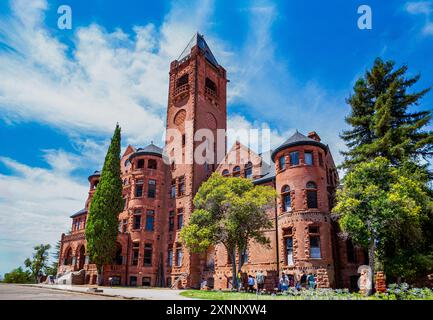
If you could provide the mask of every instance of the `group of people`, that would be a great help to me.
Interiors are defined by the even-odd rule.
[[[290,288],[294,288],[298,290],[301,290],[302,288],[307,289],[315,289],[317,285],[316,282],[316,277],[311,273],[308,274],[308,275],[304,272],[297,281],[295,278],[295,276],[291,275],[287,275],[283,272],[279,281],[279,291],[283,291],[282,292],[286,291]]]
[[[316,276],[311,273],[307,274],[304,272],[297,280],[294,275],[288,275],[282,272],[281,277],[278,284],[278,290],[282,292],[286,291],[290,288],[294,288],[298,290],[305,289],[315,289],[317,285]],[[262,270],[258,270],[255,277],[250,274],[248,275],[246,291],[259,293],[263,291],[265,282],[265,276]],[[238,283],[242,283],[241,279],[241,275],[239,272],[238,277]]]
[[[257,271],[255,278],[252,274],[248,275],[248,279],[247,281],[248,285],[247,292],[254,292],[259,293],[264,290],[265,276],[262,270]],[[238,278],[240,279],[240,274],[239,272]]]

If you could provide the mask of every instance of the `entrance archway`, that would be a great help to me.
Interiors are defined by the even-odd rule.
[[[84,268],[85,260],[85,248],[83,244],[80,248],[79,252],[78,261],[78,269],[80,270]]]

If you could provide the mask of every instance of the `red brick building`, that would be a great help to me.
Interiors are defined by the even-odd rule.
[[[129,145],[121,159],[121,168],[125,206],[119,217],[119,231],[116,256],[112,264],[104,267],[104,282],[111,276],[115,284],[133,286],[154,286],[199,287],[202,280],[206,279],[209,286],[216,288],[226,288],[230,286],[231,262],[224,246],[218,246],[201,255],[189,253],[179,240],[179,231],[188,221],[193,208],[192,200],[201,183],[215,171],[227,176],[238,176],[253,180],[256,185],[268,185],[274,187],[279,194],[276,207],[268,212],[274,228],[264,231],[272,242],[268,248],[251,242],[246,255],[236,259],[244,259],[243,274],[254,274],[259,270],[265,271],[268,288],[274,288],[282,271],[298,277],[304,272],[316,274],[327,279],[331,287],[356,287],[357,266],[365,263],[366,254],[355,247],[348,241],[338,236],[338,229],[330,214],[338,181],[338,175],[328,146],[322,143],[317,133],[311,132],[306,136],[297,132],[279,147],[265,154],[258,154],[237,142],[227,153],[225,136],[217,135],[218,130],[225,132],[227,120],[226,97],[227,78],[225,69],[219,65],[203,37],[197,33],[176,61],[171,62],[167,114],[167,140],[164,150],[152,144],[137,149]],[[72,215],[72,233],[62,236],[59,263],[59,273],[84,270],[84,283],[96,283],[96,267],[89,262],[86,250],[85,229],[87,211],[101,174],[97,171],[89,177],[89,194],[84,209]],[[203,129],[211,130],[215,138],[210,147],[214,152],[207,155],[204,163],[189,161],[199,149],[199,143],[194,139]],[[179,138],[171,134],[171,130],[179,133]],[[183,158],[178,162],[176,152]]]

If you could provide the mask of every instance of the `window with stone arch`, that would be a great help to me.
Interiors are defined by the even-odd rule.
[[[318,208],[317,191],[317,186],[315,182],[311,181],[309,181],[306,185],[307,207],[310,208]]]
[[[188,74],[184,74],[184,75],[177,79],[176,84],[176,88],[178,88],[184,85],[187,85],[189,81],[189,76]]]
[[[66,252],[64,260],[64,265],[72,265],[72,249],[70,246]]]
[[[181,110],[175,115],[174,120],[174,124],[179,127],[184,126],[184,124],[186,117],[186,112],[185,110]]]
[[[215,83],[210,78],[206,78],[205,81],[205,89],[206,93],[210,94],[214,96],[216,96],[217,92],[217,87]]]
[[[228,169],[224,169],[222,173],[223,176],[226,177],[230,175],[228,174],[230,174]]]
[[[291,211],[291,201],[290,188],[288,185],[284,185],[281,190],[283,212],[287,212]]]
[[[233,176],[236,177],[240,177],[240,166],[235,166],[233,170]]]

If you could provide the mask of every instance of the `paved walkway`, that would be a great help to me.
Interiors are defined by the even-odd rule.
[[[181,290],[165,289],[155,288],[144,288],[108,287],[98,287],[104,291],[101,293],[96,293],[97,295],[101,295],[107,297],[116,297],[133,299],[160,300],[194,300],[180,295]],[[39,285],[27,285],[29,286],[54,289],[67,291],[71,292],[75,292],[91,294],[96,294],[88,290],[95,287],[88,286],[81,286],[59,285],[37,284]]]
[[[0,283],[0,300],[105,300],[122,299],[108,296],[86,294],[77,292],[73,292],[61,290],[57,290],[49,288],[40,288],[28,285],[24,286],[25,285],[6,284]]]

